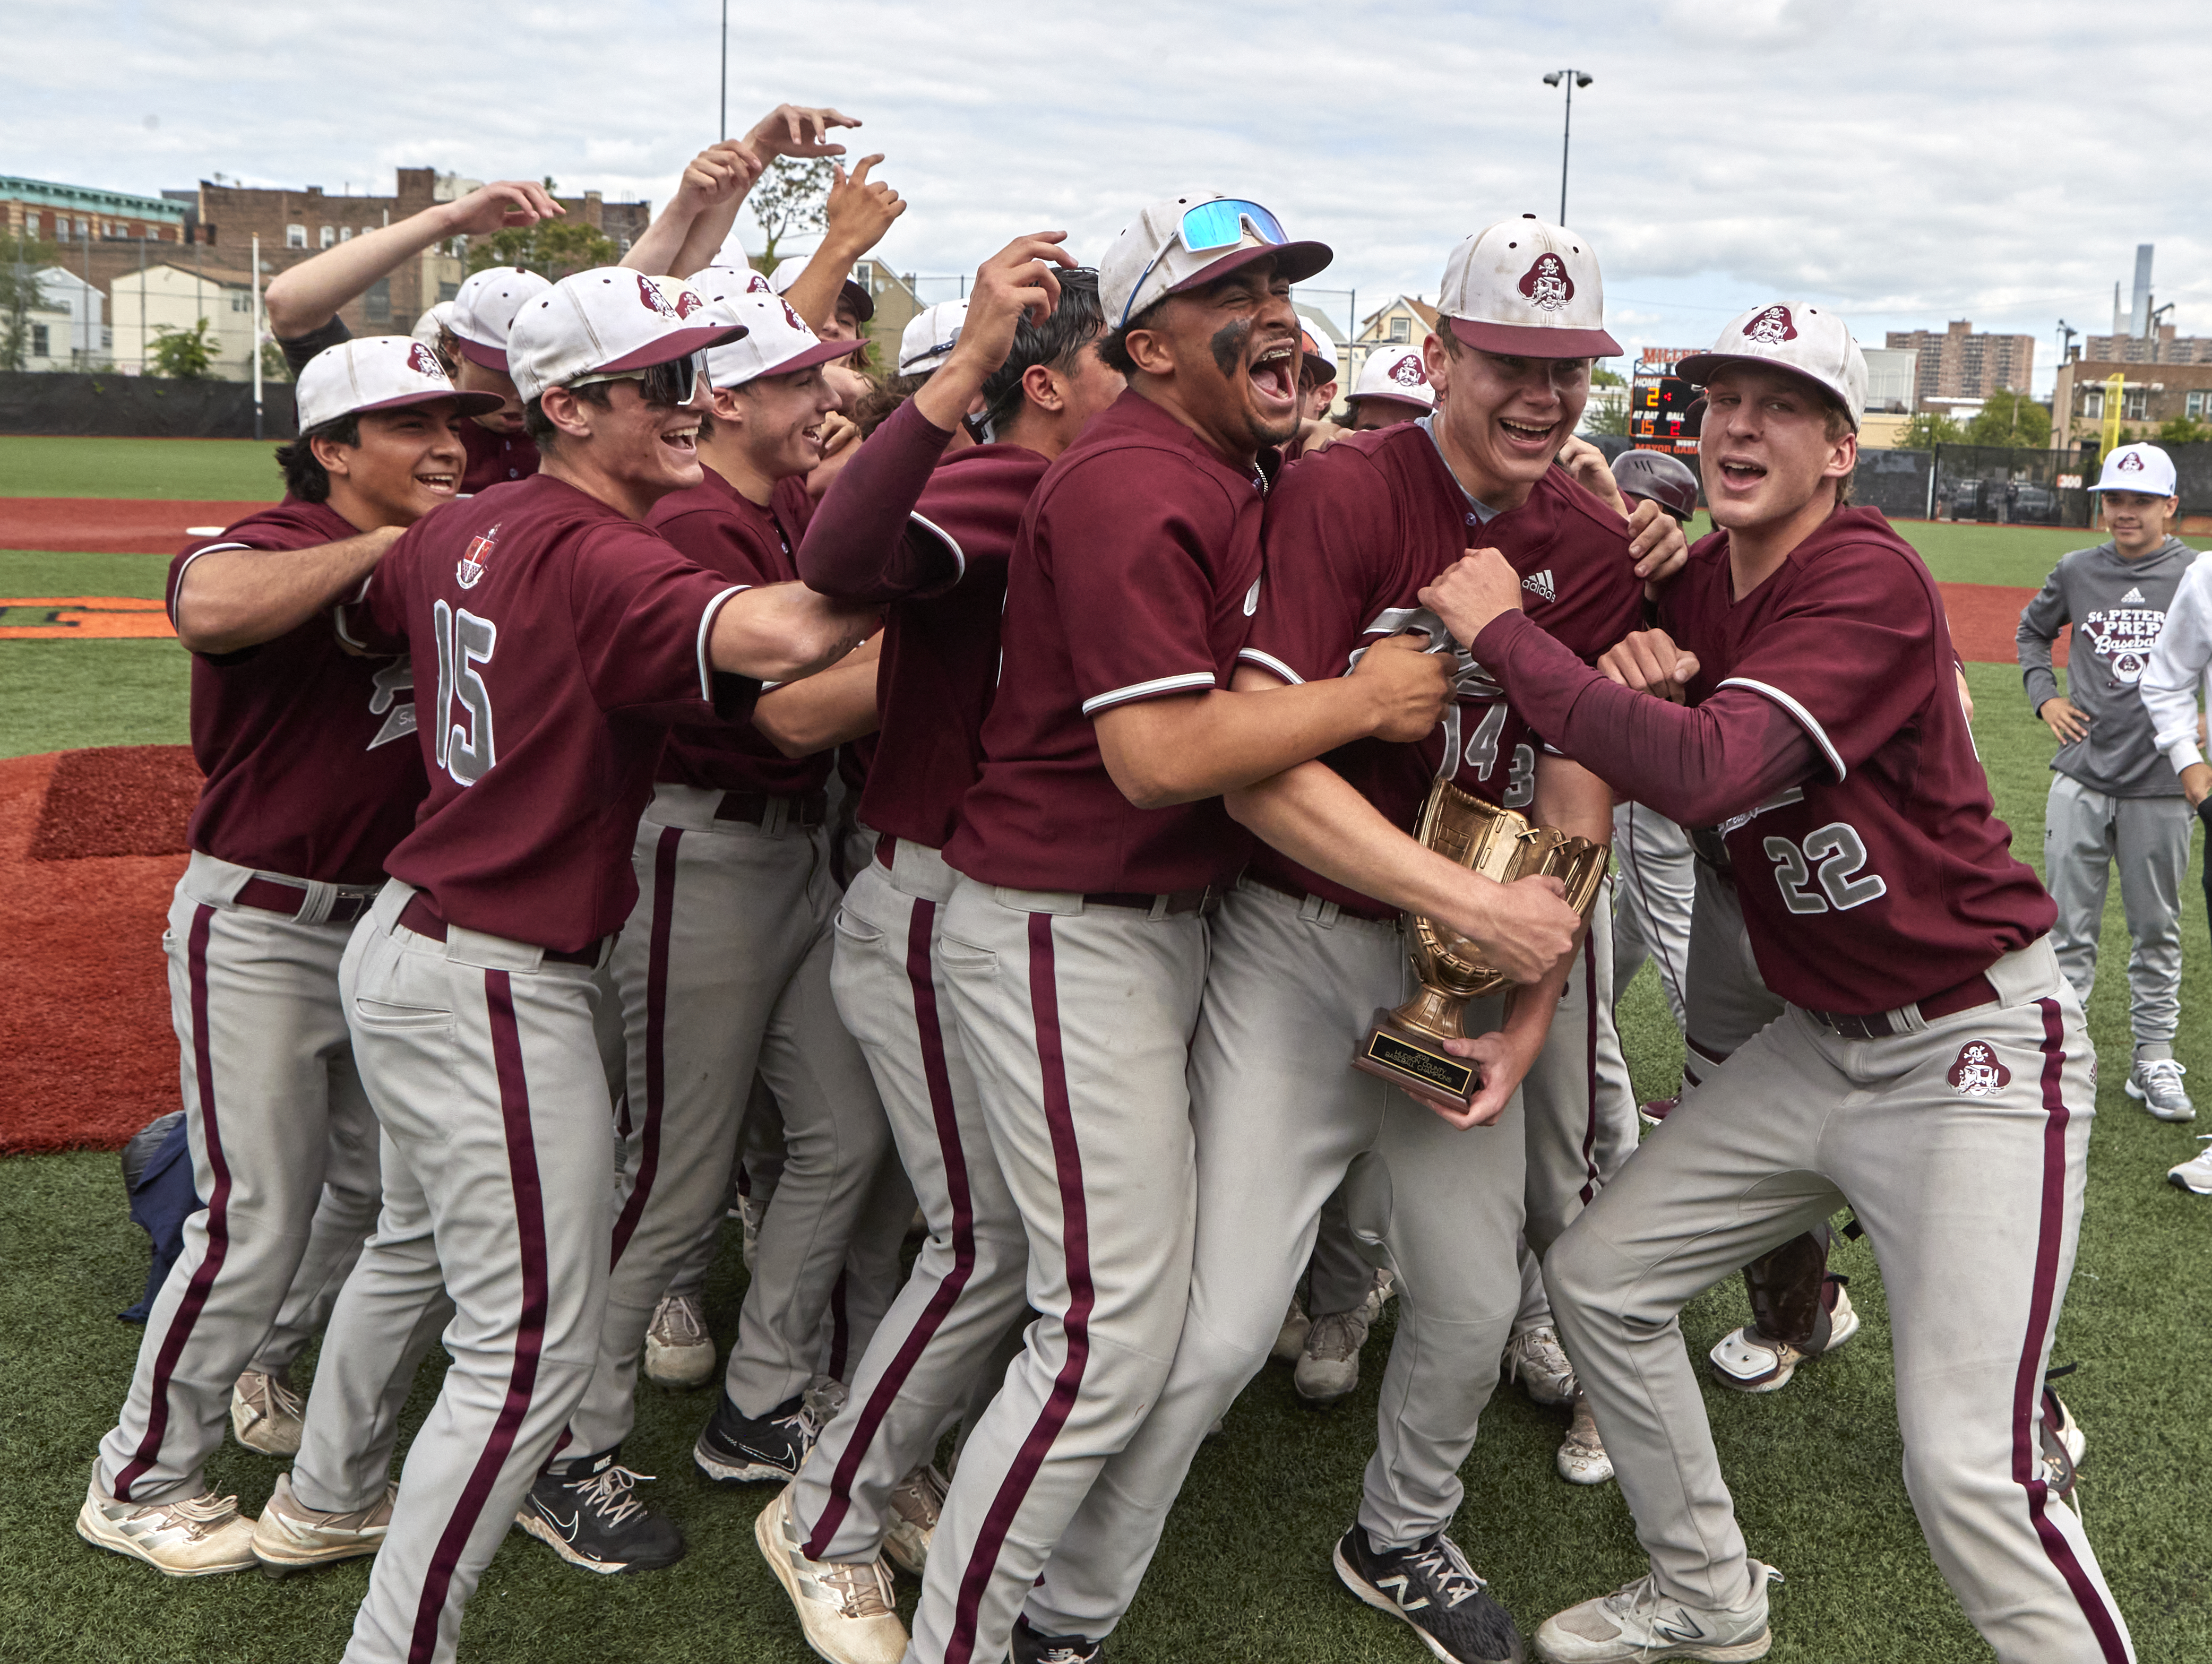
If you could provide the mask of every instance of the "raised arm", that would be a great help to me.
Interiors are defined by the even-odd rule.
[[[681,263],[698,221],[728,207],[722,222],[723,233],[764,164],[742,143],[725,140],[702,151],[686,168],[676,193],[622,259],[621,265],[653,275],[686,276],[710,261],[721,240],[718,237],[705,258],[690,266]]]
[[[270,551],[234,547],[210,550],[189,560],[179,575],[169,610],[181,645],[195,654],[218,656],[257,646],[287,634],[356,587],[404,530],[386,525],[339,542],[304,550]]]
[[[810,326],[822,334],[834,320],[837,297],[854,263],[878,245],[908,204],[890,185],[867,178],[872,167],[884,160],[881,153],[863,157],[849,175],[842,167],[836,167],[826,208],[827,226],[822,241],[800,276],[786,291],[784,298]]]

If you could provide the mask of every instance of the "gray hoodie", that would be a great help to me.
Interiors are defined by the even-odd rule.
[[[2015,640],[2031,710],[2059,694],[2052,664],[2052,641],[2071,624],[2068,695],[2089,721],[2086,738],[2059,748],[2051,767],[2094,790],[2121,798],[2179,795],[2179,779],[2154,744],[2154,725],[2139,696],[2137,682],[2160,632],[2181,578],[2198,552],[2171,536],[2162,546],[2132,562],[2123,557],[2111,542],[2066,554],[2021,615]]]

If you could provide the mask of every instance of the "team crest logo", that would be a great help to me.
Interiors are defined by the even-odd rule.
[[[2011,1083],[2011,1072],[1998,1059],[1993,1048],[1987,1042],[1974,1040],[1963,1046],[1946,1077],[1960,1095],[1979,1097],[1993,1096]]]
[[[674,302],[675,315],[680,319],[687,318],[694,312],[701,309],[704,303],[694,291],[687,288],[679,290]]]
[[[795,331],[803,331],[808,329],[804,321],[787,301],[781,301],[783,312],[790,327]]]
[[[1778,346],[1797,337],[1789,307],[1775,304],[1764,310],[1750,320],[1742,331],[1745,336],[1765,345]]]
[[[2145,466],[2142,453],[2135,452],[2130,452],[2118,459],[2115,464],[2116,471],[2125,472],[2141,472]]]
[[[748,294],[773,294],[772,287],[766,276],[756,270],[749,275],[744,292]]]
[[[680,315],[647,275],[641,273],[636,277],[641,303],[646,308],[667,317],[677,317]]]
[[[1574,286],[1560,258],[1552,252],[1540,255],[1516,287],[1535,307],[1550,312],[1561,311],[1574,296]]]
[[[1407,387],[1425,386],[1429,381],[1422,359],[1416,354],[1408,354],[1400,359],[1389,370],[1389,376],[1393,382]]]
[[[473,538],[467,546],[457,567],[457,580],[463,590],[473,588],[485,575],[489,557],[492,551],[500,527],[495,525],[485,532]]]
[[[2097,655],[2109,662],[2114,688],[2137,683],[2164,627],[2165,615],[2155,609],[2124,607],[2091,613],[2081,621],[2080,629],[2090,640]]]
[[[447,380],[445,371],[427,346],[418,342],[412,344],[408,357],[409,367],[422,375],[442,383]]]

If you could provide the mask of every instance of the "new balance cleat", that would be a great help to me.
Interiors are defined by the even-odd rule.
[[[947,1491],[948,1480],[933,1466],[926,1464],[911,1470],[890,1492],[887,1503],[888,1519],[884,1546],[884,1554],[900,1569],[918,1578],[923,1576]]]
[[[894,1608],[890,1575],[879,1558],[865,1563],[817,1563],[805,1557],[803,1539],[791,1516],[787,1486],[759,1513],[753,1528],[757,1549],[792,1602],[807,1645],[830,1664],[899,1664],[908,1649],[908,1635]]]
[[[1509,1615],[1487,1592],[1486,1582],[1474,1572],[1461,1549],[1441,1532],[1409,1548],[1379,1551],[1371,1546],[1363,1527],[1355,1524],[1336,1545],[1332,1559],[1340,1581],[1364,1603],[1408,1625],[1436,1658],[1448,1664],[1520,1664],[1525,1655],[1521,1637]]]
[[[2142,1103],[2151,1115],[2168,1122],[2188,1122],[2195,1118],[2194,1105],[2181,1082],[2186,1068],[2178,1061],[2169,1058],[2136,1061],[2124,1089],[2128,1096]]]
[[[115,1498],[100,1490],[95,1469],[76,1524],[79,1535],[92,1545],[143,1562],[173,1577],[197,1576],[248,1570],[257,1564],[253,1549],[254,1523],[240,1515],[235,1497],[217,1497],[210,1491],[144,1504]]]
[[[788,1400],[759,1418],[747,1418],[724,1393],[714,1414],[695,1443],[694,1462],[705,1478],[720,1484],[786,1482],[796,1476],[820,1430],[800,1395]]]
[[[555,1462],[536,1479],[518,1510],[515,1522],[522,1530],[548,1545],[564,1562],[601,1576],[665,1568],[684,1558],[685,1546],[679,1531],[665,1516],[649,1511],[633,1492],[637,1482],[653,1477],[632,1471],[619,1463],[620,1447],[601,1454]]]
[[[1560,1476],[1569,1483],[1583,1485],[1601,1485],[1614,1478],[1614,1467],[1606,1450],[1585,1397],[1577,1395],[1569,1432],[1555,1454],[1555,1466]]]
[[[1540,1406],[1555,1406],[1573,1402],[1578,1391],[1575,1369],[1565,1355],[1554,1328],[1547,1325],[1511,1337],[1504,1354],[1504,1376],[1509,1383],[1518,1381],[1532,1401]]]
[[[1661,1595],[1649,1575],[1613,1593],[1568,1608],[1547,1619],[1535,1635],[1535,1654],[1547,1664],[1646,1664],[1647,1661],[1674,1659],[1706,1661],[1708,1664],[1747,1664],[1766,1656],[1772,1643],[1768,1625],[1767,1583],[1779,1576],[1759,1562],[1749,1561],[1752,1590],[1739,1605],[1720,1610],[1694,1607]]]
[[[1024,1616],[1017,1618],[1012,1633],[1010,1664],[1100,1664],[1104,1658],[1104,1643],[1078,1636],[1048,1635],[1035,1631]]]
[[[697,1296],[667,1293],[658,1303],[644,1340],[643,1370],[647,1379],[662,1387],[687,1389],[702,1384],[713,1376],[717,1356],[714,1344],[706,1328],[701,1303]]]
[[[266,1576],[273,1577],[375,1554],[386,1537],[397,1485],[387,1485],[383,1495],[368,1508],[352,1511],[327,1512],[307,1508],[293,1495],[289,1472],[281,1474],[252,1533],[252,1549]]]
[[[300,1449],[304,1408],[303,1401],[282,1375],[249,1369],[240,1374],[234,1385],[229,1410],[234,1432],[240,1446],[268,1454],[295,1455]]]
[[[1359,1376],[1359,1351],[1368,1338],[1369,1326],[1364,1308],[1349,1312],[1327,1315],[1315,1320],[1294,1371],[1294,1386],[1298,1399],[1309,1408],[1324,1408],[1351,1394],[1358,1387]]]

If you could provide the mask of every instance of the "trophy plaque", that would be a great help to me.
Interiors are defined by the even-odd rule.
[[[1481,1090],[1480,1067],[1445,1050],[1443,1041],[1464,1037],[1464,1005],[1515,986],[1506,975],[1486,962],[1479,948],[1443,921],[1408,913],[1404,920],[1410,958],[1421,987],[1417,995],[1395,1009],[1379,1008],[1352,1062],[1353,1067],[1389,1082],[1424,1102],[1463,1111]],[[1609,851],[1603,844],[1531,824],[1525,816],[1480,799],[1443,780],[1438,780],[1424,806],[1415,835],[1424,845],[1458,864],[1503,884],[1537,874],[1560,878],[1567,902],[1587,919],[1607,867]]]

